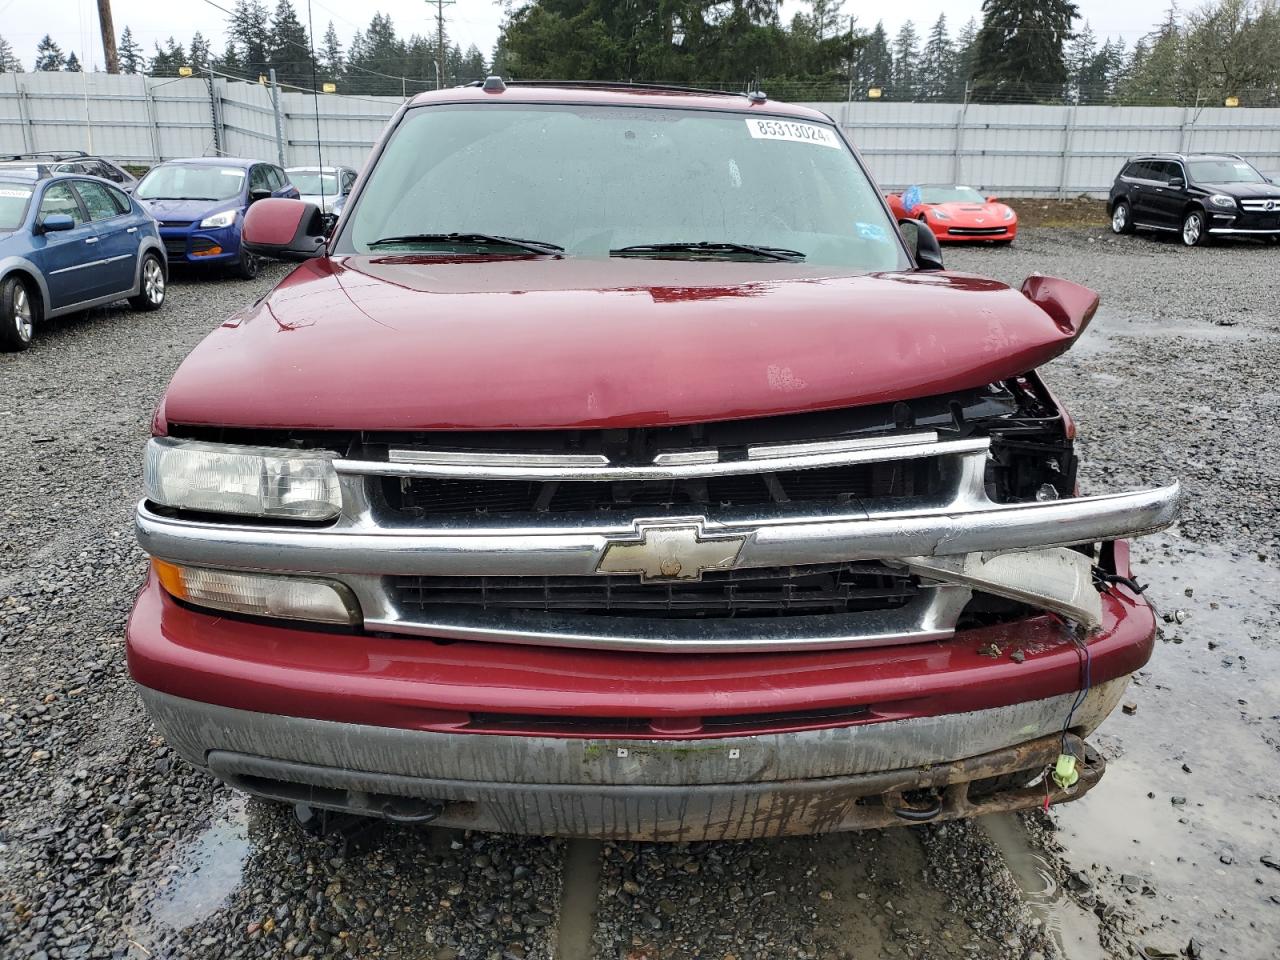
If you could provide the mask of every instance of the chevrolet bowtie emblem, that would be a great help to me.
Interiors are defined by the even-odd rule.
[[[705,571],[732,569],[749,534],[704,534],[704,521],[700,518],[673,520],[639,520],[635,523],[636,537],[609,541],[596,568],[600,574],[639,574],[644,582],[668,580],[699,580]]]

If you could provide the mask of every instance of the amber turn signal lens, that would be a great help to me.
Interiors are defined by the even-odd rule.
[[[191,252],[191,257],[204,257],[220,255],[224,250],[219,246],[216,245],[206,249]]]
[[[269,575],[183,566],[152,558],[152,565],[163,588],[174,597],[196,606],[259,617],[350,625],[359,623],[362,619],[358,603],[348,587],[338,582],[302,577]]]

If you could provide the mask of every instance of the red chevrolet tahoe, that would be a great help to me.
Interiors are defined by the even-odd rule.
[[[414,98],[393,118],[335,228],[305,202],[264,198],[248,211],[244,239],[256,252],[302,261],[271,293],[215,329],[179,367],[155,415],[136,530],[153,563],[128,624],[128,664],[152,719],[181,756],[242,790],[307,807],[482,830],[645,839],[730,838],[881,827],[1073,799],[1097,782],[1104,762],[1084,743],[1152,652],[1155,618],[1128,570],[1126,539],[1172,523],[1178,487],[1079,495],[1072,422],[1036,372],[1080,337],[1098,304],[1088,289],[1037,275],[1021,288],[944,270],[929,232],[897,226],[855,149],[826,115],[763,97],[658,89],[489,82]]]

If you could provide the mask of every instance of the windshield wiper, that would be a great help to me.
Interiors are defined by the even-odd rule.
[[[429,233],[394,236],[381,238],[371,242],[369,246],[418,243],[425,244],[447,244],[485,246],[505,246],[518,248],[542,255],[557,255],[563,253],[564,247],[554,244],[510,237],[467,232],[469,233]]]
[[[650,254],[669,252],[683,252],[742,253],[774,260],[794,262],[805,259],[806,255],[802,252],[790,249],[729,242],[668,242],[633,245],[610,250],[610,256],[642,256]]]

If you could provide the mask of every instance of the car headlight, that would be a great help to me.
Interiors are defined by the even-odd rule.
[[[1209,197],[1209,202],[1218,207],[1235,209],[1236,204],[1235,198],[1227,195],[1220,194],[1216,194]]]
[[[1013,209],[1007,206],[1004,208],[1003,219],[1005,221],[1012,221],[1015,217],[1015,213]]]
[[[199,227],[204,228],[222,228],[230,226],[235,222],[237,214],[237,210],[228,210],[205,218],[199,223]]]
[[[359,623],[362,618],[357,599],[344,584],[324,579],[260,574],[184,566],[153,558],[152,565],[161,584],[170,595],[197,606],[254,616],[348,625]]]
[[[145,488],[147,500],[170,508],[216,513],[300,520],[329,520],[341,512],[342,495],[332,453],[321,451],[278,449],[160,438],[148,442],[145,467]]]
[[[928,215],[930,215],[940,220],[949,220],[950,218],[948,214],[941,210],[936,208],[931,208],[926,211]]]

